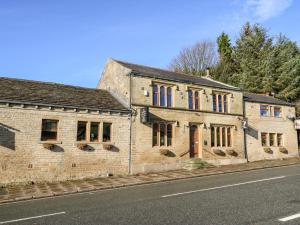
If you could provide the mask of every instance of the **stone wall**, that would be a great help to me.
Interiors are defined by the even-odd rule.
[[[91,177],[95,177],[108,174],[128,174],[129,125],[130,121],[128,115],[80,111],[57,109],[27,107],[15,105],[6,106],[1,104],[0,109],[0,184],[16,183],[21,182],[53,181]],[[115,147],[111,150],[105,150],[102,143],[87,143],[89,147],[86,151],[78,149],[76,140],[77,132],[77,121],[83,121],[102,122],[112,122],[112,143]],[[54,119],[59,120],[58,125],[58,139],[53,150],[49,150],[43,147],[43,142],[41,142],[41,135],[42,119]]]
[[[280,106],[282,109],[282,115],[280,118],[270,117],[266,117],[260,116],[260,103],[245,102],[245,115],[248,119],[247,140],[247,149],[249,161],[254,161],[268,159],[275,159],[298,156],[297,133],[294,127],[294,122],[286,117],[289,114],[295,115],[295,108],[287,106]],[[266,153],[261,143],[261,132],[270,133],[279,133],[283,134],[283,146],[288,150],[288,154],[281,153],[278,146],[270,147],[273,153]]]

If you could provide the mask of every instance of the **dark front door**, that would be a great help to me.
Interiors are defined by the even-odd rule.
[[[190,156],[191,158],[198,157],[199,141],[199,130],[197,126],[196,125],[192,125],[191,127],[190,125]]]

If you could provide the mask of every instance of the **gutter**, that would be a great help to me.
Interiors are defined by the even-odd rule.
[[[129,73],[129,107],[131,111],[130,116],[130,123],[129,140],[129,147],[128,164],[128,172],[130,176],[132,173],[132,119],[133,115],[132,110],[132,83],[131,79],[132,77],[132,73]]]
[[[247,161],[248,162],[249,162],[248,155],[247,142],[247,138],[246,129],[248,128],[243,128],[244,138],[244,151],[245,157]],[[245,107],[245,101],[243,98],[243,118],[246,118],[245,111],[246,110]]]

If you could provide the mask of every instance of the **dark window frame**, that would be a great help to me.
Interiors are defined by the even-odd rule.
[[[58,132],[59,120],[55,119],[42,119],[41,137],[41,141],[57,141],[58,139]],[[52,128],[46,128],[46,124],[45,124],[46,122],[51,123],[57,124],[55,126],[55,131],[52,131]],[[53,138],[48,138],[45,136],[51,136],[50,132],[55,137]]]

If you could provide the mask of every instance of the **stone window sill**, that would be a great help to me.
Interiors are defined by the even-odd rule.
[[[62,144],[62,141],[50,140],[48,141],[41,141],[38,143],[43,144]]]

